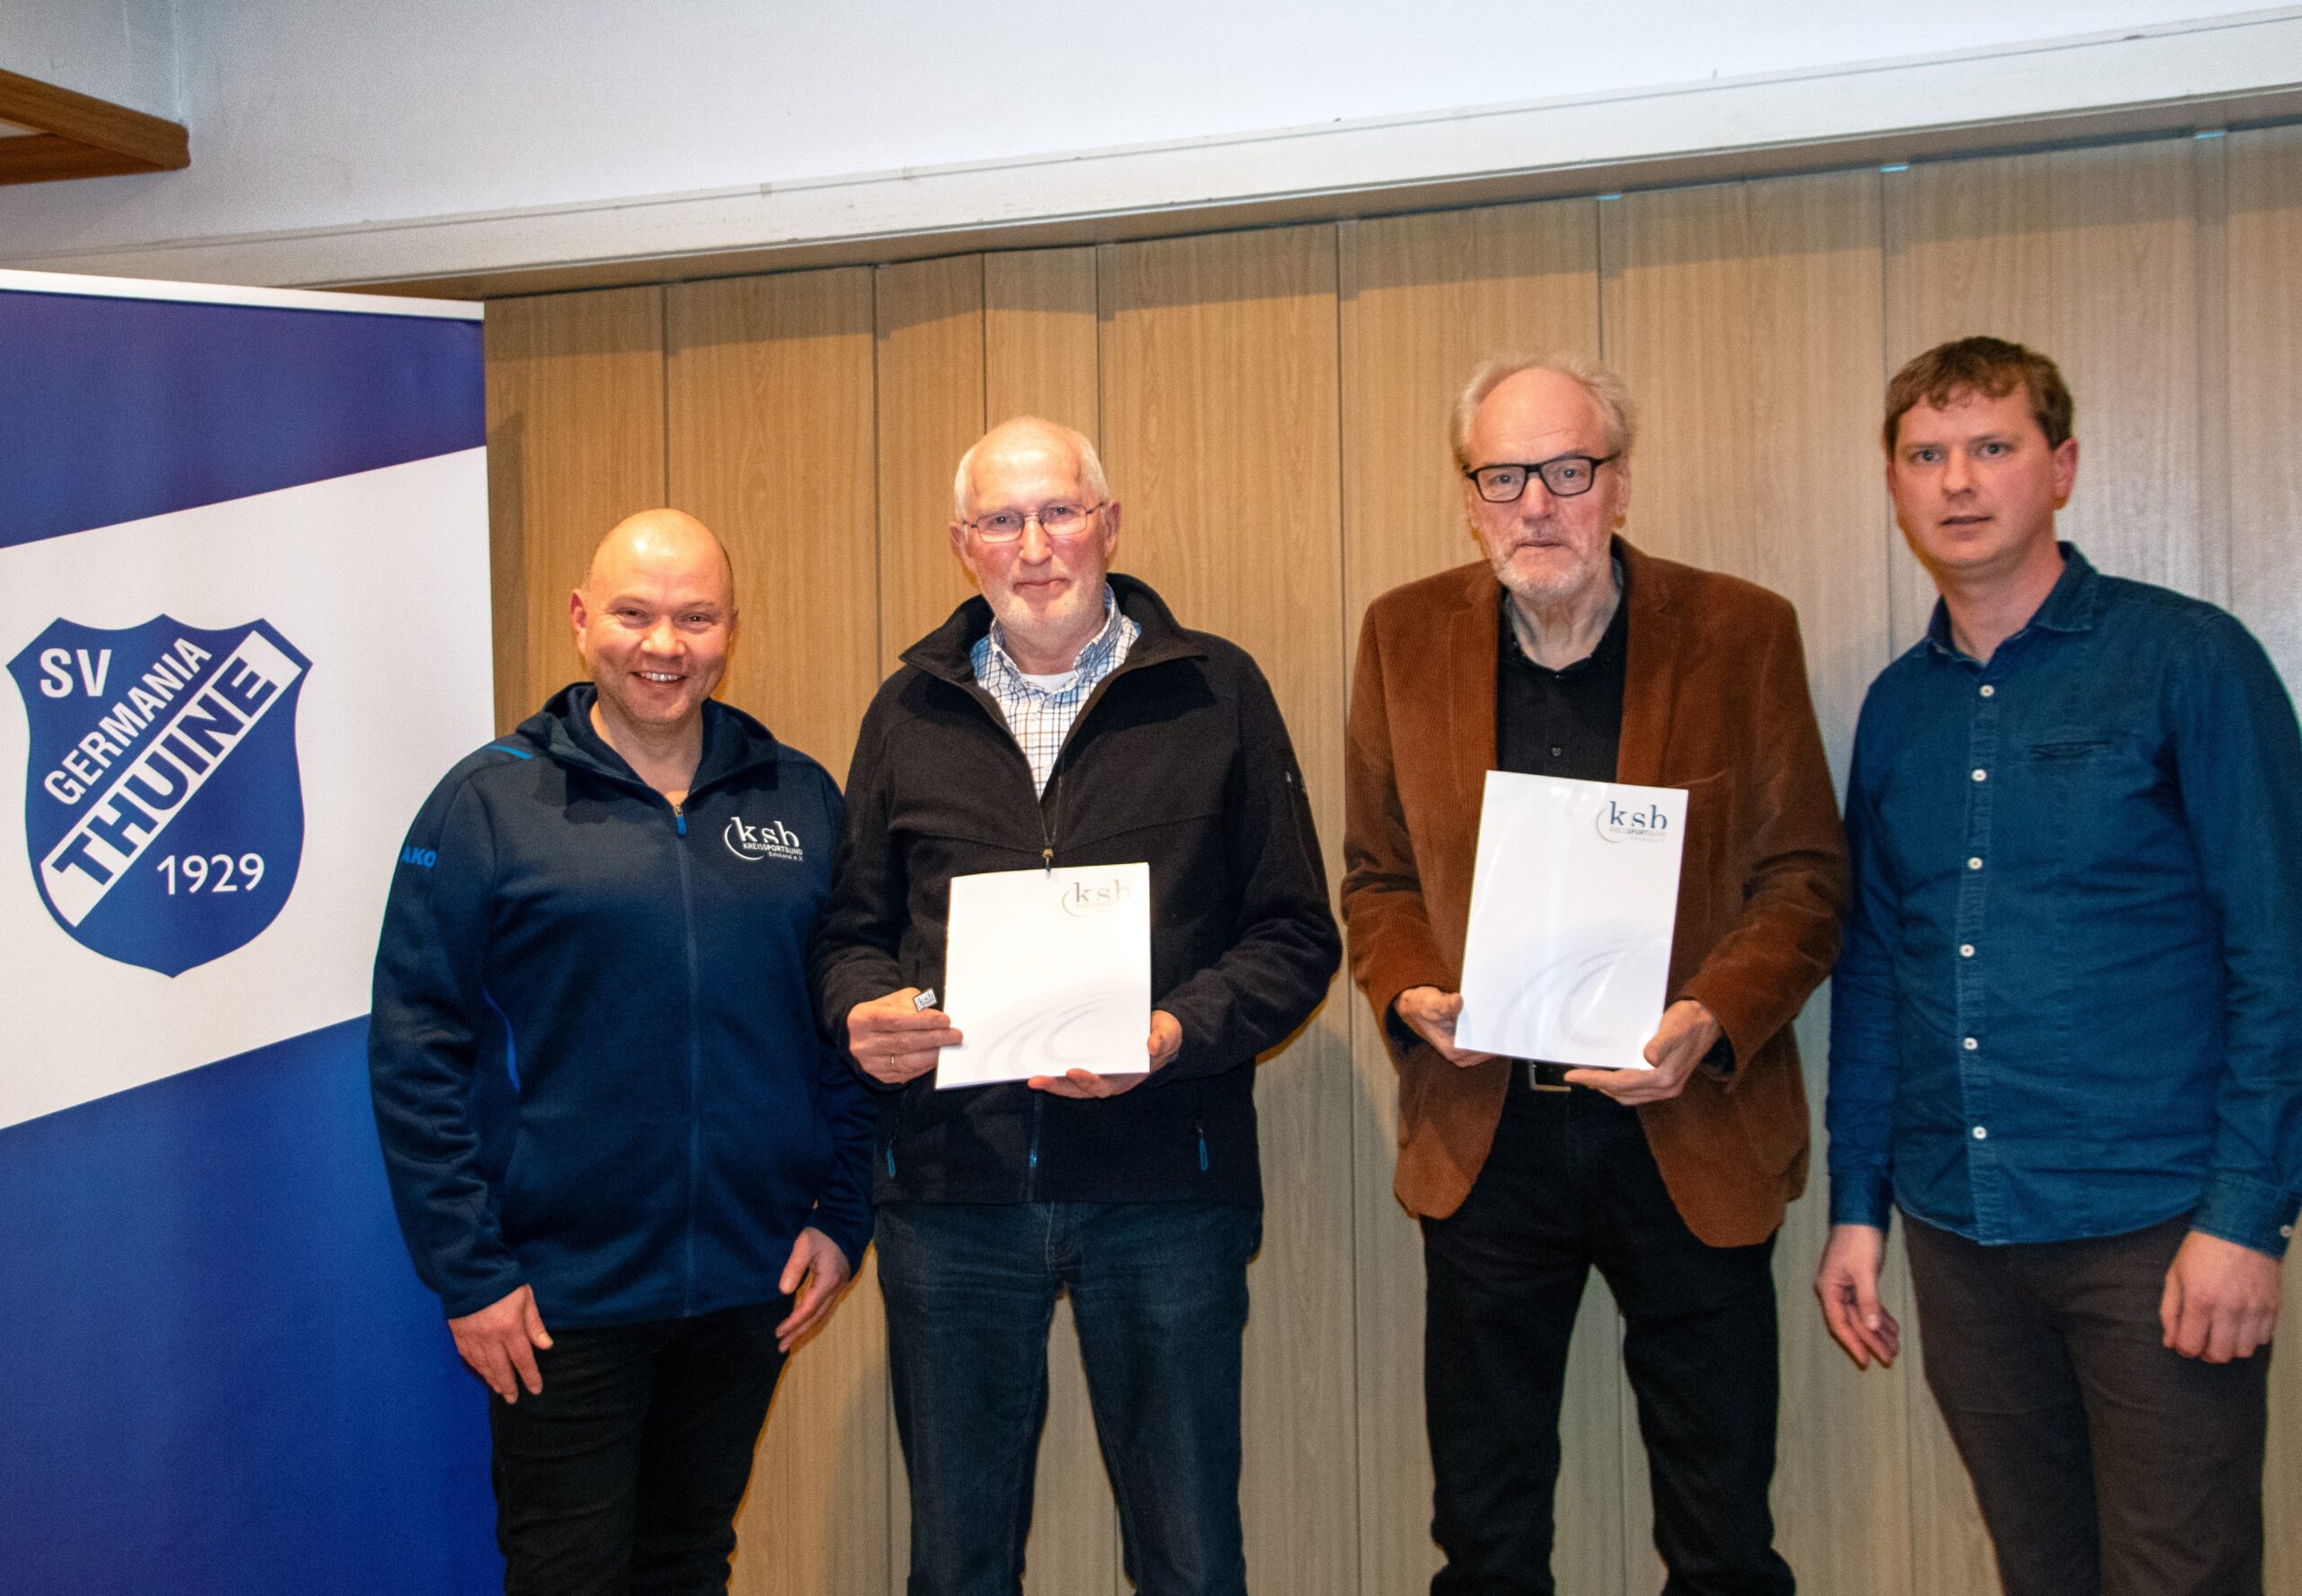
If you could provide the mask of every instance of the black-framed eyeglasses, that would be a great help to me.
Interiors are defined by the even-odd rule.
[[[1035,511],[1004,510],[989,513],[967,523],[976,535],[986,542],[999,543],[1019,539],[1027,523],[1036,522],[1045,536],[1051,539],[1075,536],[1086,529],[1095,512],[1102,508],[1102,503],[1083,504],[1058,502],[1043,505]]]
[[[1593,486],[1598,469],[1619,458],[1619,452],[1603,457],[1592,457],[1577,453],[1563,454],[1539,462],[1493,464],[1466,471],[1464,475],[1473,482],[1483,500],[1503,504],[1520,500],[1530,477],[1539,477],[1548,491],[1555,497],[1574,497],[1587,493]]]

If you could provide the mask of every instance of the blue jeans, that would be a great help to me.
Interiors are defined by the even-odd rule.
[[[878,1212],[879,1276],[887,1309],[895,1413],[910,1483],[912,1529],[908,1596],[1014,1596],[1021,1591],[1037,1453],[1047,1405],[1047,1339],[1057,1291],[1070,1291],[1099,1442],[1118,1506],[1125,1571],[1143,1596],[1245,1596],[1245,1574],[1239,1507],[1241,1348],[1248,1306],[1245,1266],[1261,1242],[1260,1209],[1195,1203],[945,1204],[884,1203]]]

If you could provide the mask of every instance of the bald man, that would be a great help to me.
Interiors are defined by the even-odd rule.
[[[420,1276],[440,1296],[457,1351],[488,1389],[498,1533],[513,1594],[723,1592],[754,1447],[786,1353],[829,1312],[870,1237],[869,1097],[815,1025],[804,961],[827,894],[842,799],[827,772],[746,715],[710,700],[738,629],[731,567],[718,539],[691,516],[657,509],[610,531],[568,602],[576,645],[590,675],[449,771],[420,811],[398,858],[376,965],[370,1053],[374,1108],[399,1220]]]
[[[959,462],[950,538],[982,592],[909,649],[867,712],[851,771],[852,803],[817,959],[822,1012],[882,1096],[874,1175],[896,1416],[908,1471],[912,1520],[909,1596],[1015,1596],[1021,1588],[1055,1297],[1069,1292],[1130,1578],[1146,1596],[1243,1596],[1239,1398],[1247,1262],[1259,1244],[1261,1190],[1254,1099],[1255,1059],[1298,1027],[1323,997],[1341,950],[1300,773],[1271,693],[1252,659],[1224,639],[1183,629],[1150,587],[1108,571],[1121,519],[1091,443],[1071,430],[1027,417],[995,428]],[[943,985],[950,887],[962,874],[1138,863],[1150,874],[1152,1014],[1140,1052],[1026,1082],[937,1091],[937,1049],[961,1039],[923,989]]]

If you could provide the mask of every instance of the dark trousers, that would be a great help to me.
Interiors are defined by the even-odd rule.
[[[2166,1271],[2188,1228],[2187,1216],[2128,1235],[2051,1244],[1986,1246],[1913,1220],[1906,1243],[1923,1342],[1924,1374],[1973,1481],[2008,1596],[2262,1596],[2262,1491],[2269,1349],[2218,1367],[2165,1349],[2158,1313]]]
[[[558,1330],[551,1348],[537,1354],[543,1389],[510,1404],[489,1395],[498,1542],[507,1560],[506,1596],[700,1596],[726,1591],[736,1538],[732,1521],[749,1476],[754,1450],[783,1360],[773,1329],[790,1307],[787,1299],[678,1320],[607,1328]]]
[[[1447,1561],[1431,1584],[1434,1596],[1551,1596],[1555,1488],[1562,1460],[1558,1426],[1570,1337],[1591,1266],[1605,1278],[1627,1322],[1623,1354],[1648,1454],[1657,1548],[1669,1570],[1666,1596],[1784,1596],[1795,1588],[1789,1569],[1773,1549],[1770,1504],[1779,1381],[1771,1244],[1709,1248],[1689,1231],[1665,1190],[1634,1112],[1592,1091],[1535,1092],[1520,1072],[1512,1087],[1491,1155],[1455,1215],[1423,1221],[1427,1278],[1425,1398],[1436,1485],[1433,1534]]]
[[[912,1517],[909,1596],[1016,1596],[1022,1583],[1038,1449],[1047,1405],[1047,1341],[1057,1289],[1070,1293],[1100,1448],[1118,1506],[1125,1573],[1144,1596],[1245,1596],[1245,1571],[1239,1502],[1241,1347],[1248,1306],[1245,1267],[1260,1242],[1259,1209],[1196,1203],[905,1204],[882,1204],[876,1225],[895,1410],[909,1480]]]

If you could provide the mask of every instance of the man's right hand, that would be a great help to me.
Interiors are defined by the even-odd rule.
[[[1899,1325],[1878,1298],[1878,1283],[1883,1266],[1887,1240],[1884,1230],[1863,1224],[1839,1224],[1832,1226],[1814,1286],[1830,1333],[1860,1368],[1866,1368],[1874,1356],[1882,1368],[1891,1365],[1899,1351]]]
[[[1495,1055],[1458,1048],[1455,1042],[1455,1027],[1464,1002],[1459,993],[1448,993],[1431,986],[1414,986],[1401,992],[1393,1005],[1399,1018],[1450,1063],[1466,1067],[1488,1061]]]
[[[457,1349],[465,1362],[507,1404],[515,1404],[522,1383],[531,1394],[540,1394],[542,1381],[533,1351],[553,1345],[537,1309],[531,1288],[523,1284],[512,1293],[476,1313],[447,1320]]]
[[[848,1048],[865,1073],[882,1083],[899,1086],[934,1067],[940,1048],[961,1043],[961,1033],[951,1028],[947,1015],[938,1009],[915,1010],[912,1003],[922,989],[908,986],[852,1007],[847,1015]]]

